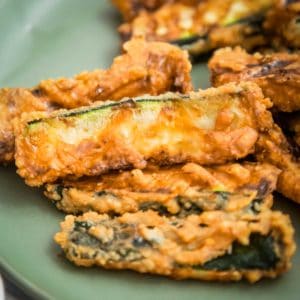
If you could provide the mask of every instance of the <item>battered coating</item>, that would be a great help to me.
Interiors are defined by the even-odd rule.
[[[194,5],[198,4],[201,0],[112,0],[113,4],[115,5],[122,15],[124,19],[125,20],[129,21],[131,20],[138,15],[138,13],[144,10],[149,11],[154,11],[163,5],[167,3],[182,3],[188,5]]]
[[[266,11],[279,1],[273,0],[254,1],[245,0],[241,1],[227,0],[213,0],[211,1],[200,1],[198,5],[191,6],[180,3],[166,4],[156,11],[152,12],[143,11],[132,21],[124,24],[120,26],[119,30],[123,42],[131,38],[140,37],[150,41],[156,40],[176,43],[188,50],[194,57],[211,51],[214,49],[227,46],[241,45],[249,50],[266,44],[267,40],[262,32],[262,27]]]
[[[253,151],[259,134],[271,128],[273,123],[271,114],[266,109],[271,103],[263,95],[257,85],[250,83],[224,85],[217,89],[213,88],[203,91],[195,92],[185,95],[170,93],[160,96],[145,96],[134,99],[129,99],[116,103],[109,102],[75,110],[55,112],[51,114],[43,113],[24,114],[20,122],[16,122],[16,153],[15,158],[19,173],[29,185],[37,186],[70,176],[77,178],[85,175],[90,176],[99,175],[109,171],[130,168],[143,169],[151,162],[157,165],[161,165],[190,162],[202,164],[219,164],[244,157]]]
[[[263,134],[261,134],[256,145],[256,156],[258,161],[271,163],[281,169],[282,171],[280,174],[278,179],[277,190],[281,193],[288,198],[293,200],[298,203],[300,203],[300,164],[298,160],[291,154],[290,146],[281,129],[274,123],[274,127]]]
[[[286,2],[292,2],[288,5],[284,6],[277,6],[270,10],[267,15],[266,20],[264,24],[266,34],[270,36],[271,43],[274,48],[280,48],[284,46],[290,49],[299,49],[300,47],[300,1],[288,1]]]
[[[267,164],[244,163],[243,165],[233,164],[204,168],[194,163],[190,163],[183,166],[155,169],[127,171],[74,181],[67,181],[57,184],[47,184],[45,194],[55,204],[57,208],[66,212],[77,214],[91,210],[101,213],[123,214],[129,212],[152,209],[157,211],[161,214],[183,216],[208,210],[243,211],[256,213],[272,206],[272,198],[270,194],[275,190],[278,176],[280,172],[277,168]]]
[[[238,47],[234,49],[228,48],[221,49],[215,52],[213,57],[209,62],[209,68],[211,72],[211,81],[213,86],[219,86],[229,82],[250,81],[257,83],[262,89],[265,96],[270,97],[276,109],[280,111],[289,112],[300,110],[300,54],[277,53],[264,55],[258,53],[251,55],[242,49]]]
[[[131,214],[127,213],[117,218],[111,218],[107,215],[99,215],[94,212],[87,213],[79,217],[69,215],[61,225],[62,231],[55,235],[55,240],[61,247],[69,260],[77,265],[88,267],[95,265],[109,269],[129,269],[144,273],[149,273],[162,275],[180,279],[192,278],[205,280],[236,281],[244,278],[253,283],[263,277],[274,278],[290,269],[290,260],[295,251],[295,244],[293,238],[294,231],[291,225],[289,217],[279,212],[272,212],[268,210],[257,215],[249,214],[242,215],[217,211],[205,212],[199,215],[190,215],[183,219],[174,217],[170,218],[163,217],[152,211],[142,212]]]
[[[0,89],[0,162],[8,162],[13,160],[14,154],[14,137],[12,120],[20,115],[20,112],[41,111],[50,111],[54,109],[49,102],[41,100],[35,97],[29,90],[23,89],[10,89]]]
[[[52,111],[59,108],[74,108],[90,104],[96,101],[103,100],[119,100],[124,97],[132,97],[146,94],[157,95],[169,91],[185,93],[192,90],[191,78],[190,73],[191,69],[191,65],[188,59],[187,53],[174,46],[166,44],[154,42],[146,43],[148,42],[137,40],[128,42],[124,46],[124,54],[114,59],[112,66],[106,70],[97,70],[89,72],[84,72],[73,78],[52,79],[41,81],[38,86],[31,89],[4,89],[0,90],[0,162],[12,160],[14,155],[14,136],[13,132],[12,121],[15,117],[19,117],[23,112],[40,111]]]

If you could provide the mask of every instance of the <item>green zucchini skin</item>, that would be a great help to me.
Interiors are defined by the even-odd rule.
[[[174,193],[167,194],[166,192],[159,193],[146,193],[130,192],[126,193],[115,190],[98,190],[94,192],[85,191],[74,187],[63,186],[62,184],[49,185],[45,191],[45,194],[59,210],[65,211],[67,213],[78,214],[93,210],[99,213],[109,213],[115,215],[119,215],[125,212],[129,212],[153,210],[164,216],[175,216],[183,218],[189,215],[195,214],[199,214],[205,211],[219,210],[228,211],[236,210],[237,211],[256,214],[272,205],[271,197],[269,193],[270,187],[267,187],[269,183],[262,180],[258,187],[250,189],[245,188],[234,192],[224,191],[217,191],[202,189],[198,190],[195,188],[192,196],[188,194],[182,194],[174,195]],[[117,204],[104,206],[113,201]],[[131,205],[127,205],[126,201],[130,201]],[[233,207],[236,202],[237,208]],[[243,202],[243,206],[238,204]],[[260,191],[265,188],[264,192]]]
[[[202,35],[194,35],[190,37],[180,39],[171,41],[170,43],[176,45],[188,51],[190,55],[193,62],[196,62],[201,59],[206,55],[218,48],[225,47],[225,46],[232,47],[238,45],[243,46],[249,51],[253,50],[256,48],[263,46],[267,43],[267,40],[261,38],[263,35],[263,26],[265,19],[266,15],[266,11],[261,13],[247,17],[225,25],[220,28],[214,28],[206,34]],[[243,40],[242,45],[239,40],[232,40],[230,44],[223,44],[223,40],[212,40],[212,35],[221,30],[225,35],[229,34],[238,28],[240,36],[239,38]],[[256,38],[254,37],[258,37],[259,42],[257,44],[249,43],[250,40]]]
[[[149,163],[159,166],[163,166],[191,162],[197,163],[201,165],[220,164],[244,157],[253,151],[260,131],[265,130],[270,126],[270,115],[266,108],[268,103],[256,85],[244,83],[231,84],[215,89],[214,88],[185,95],[170,93],[155,97],[147,96],[110,103],[66,111],[60,111],[50,114],[34,113],[30,115],[26,115],[16,127],[16,163],[19,173],[29,185],[38,186],[72,176],[74,178],[100,175],[110,171],[123,169],[145,169]],[[216,151],[217,146],[220,151]]]
[[[250,240],[249,245],[244,245],[234,242],[232,246],[232,250],[230,254],[226,254],[222,256],[205,263],[204,265],[199,267],[207,270],[213,270],[224,271],[232,269],[262,269],[266,270],[275,268],[275,267],[279,260],[275,250],[275,242],[272,236],[265,236],[258,234],[250,234]]]
[[[290,259],[296,249],[293,238],[293,230],[287,217],[278,212],[267,211],[257,215],[228,213],[217,211],[206,212],[200,216],[189,215],[185,218],[169,217],[160,216],[152,211],[124,215],[120,217],[114,218],[90,212],[80,217],[68,216],[62,224],[62,231],[55,235],[55,240],[62,248],[69,260],[80,266],[90,266],[97,265],[105,268],[116,269],[128,269],[173,277],[180,279],[189,278],[208,280],[239,280],[246,277],[252,283],[263,277],[269,277],[273,278],[288,270],[290,263]],[[239,233],[241,229],[247,227],[248,229]],[[210,250],[207,254],[207,245]]]

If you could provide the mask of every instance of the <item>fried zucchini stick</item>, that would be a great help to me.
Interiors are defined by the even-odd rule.
[[[199,215],[191,215],[185,218],[167,218],[152,211],[140,212],[132,214],[128,213],[116,218],[111,218],[107,215],[99,215],[94,212],[87,213],[79,217],[69,215],[61,225],[61,231],[55,235],[55,240],[61,247],[65,253],[66,257],[76,265],[88,267],[95,265],[109,269],[128,269],[137,271],[141,273],[149,273],[162,275],[180,279],[190,278],[204,280],[237,281],[244,278],[251,282],[255,282],[264,277],[274,278],[287,271],[291,264],[290,260],[295,251],[295,244],[293,238],[294,231],[291,225],[289,217],[279,212],[272,212],[268,210],[256,215],[227,213],[220,211],[205,212]]]
[[[39,85],[31,89],[4,89],[0,90],[0,162],[12,160],[14,155],[14,137],[12,123],[12,119],[20,116],[22,112],[39,111],[52,111],[59,108],[74,108],[90,104],[96,101],[103,100],[119,100],[125,97],[132,97],[146,94],[157,95],[169,91],[185,93],[192,90],[191,78],[190,76],[191,66],[186,53],[171,45],[156,42],[148,43],[137,40],[129,42],[124,45],[124,54],[114,59],[112,66],[106,70],[97,70],[89,72],[84,72],[73,78],[64,78],[53,80],[51,79],[40,82]]]
[[[159,96],[144,96],[133,99],[126,99],[120,102],[109,102],[79,109],[67,111],[58,111],[51,114],[43,113],[24,114],[21,120],[16,123],[16,163],[19,173],[29,185],[37,186],[70,176],[77,178],[85,175],[90,176],[99,175],[112,170],[131,168],[144,169],[150,161],[156,165],[165,165],[179,163],[193,162],[206,165],[223,163],[244,157],[253,151],[260,132],[266,131],[273,123],[271,114],[265,109],[270,104],[269,100],[264,98],[257,85],[250,83],[224,85],[217,89],[213,88],[184,95],[169,93]]]
[[[135,170],[89,178],[78,181],[65,181],[59,184],[47,184],[45,194],[55,204],[57,208],[68,213],[77,214],[91,210],[102,213],[122,214],[126,212],[135,212],[139,210],[156,210],[161,214],[182,216],[208,210],[243,211],[256,213],[272,206],[272,198],[270,194],[275,190],[278,176],[280,171],[271,165],[250,163],[238,164],[231,164],[204,168],[196,164],[190,163],[180,167],[162,168],[154,170]]]
[[[209,67],[211,74],[211,81],[213,86],[219,86],[229,82],[252,81],[258,84],[262,89],[265,96],[270,97],[276,109],[280,111],[288,112],[300,110],[300,54],[277,53],[265,55],[257,53],[252,56],[239,47],[234,49],[228,48],[221,49],[215,52],[213,57],[209,62]]]
[[[147,40],[151,41],[155,40],[169,42],[179,45],[190,52],[194,58],[221,47],[240,45],[249,50],[267,44],[267,39],[263,33],[263,24],[266,12],[277,3],[277,0],[252,1],[246,0],[241,1],[225,0],[211,0],[209,1],[202,1],[197,5],[192,6],[179,3],[167,4],[163,6],[155,12],[149,12],[143,11],[132,21],[124,24],[120,26],[119,31],[123,42],[132,38],[141,37]]]

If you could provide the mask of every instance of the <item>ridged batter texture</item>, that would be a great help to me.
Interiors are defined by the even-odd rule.
[[[204,211],[216,210],[250,212],[257,213],[272,206],[272,198],[271,193],[275,190],[278,176],[280,172],[277,168],[267,164],[247,163],[241,164],[230,164],[205,168],[192,162],[183,166],[154,169],[138,170],[138,169],[73,181],[64,181],[60,183],[46,185],[45,194],[55,204],[57,208],[68,213],[77,214],[91,210],[101,213],[123,214],[127,212],[133,212],[152,209],[163,215],[170,215],[183,216],[191,214],[198,214]]]
[[[179,45],[186,49],[194,56],[198,56],[211,51],[217,48],[228,46],[242,45],[246,49],[251,50],[256,47],[266,45],[269,39],[263,35],[263,24],[266,12],[278,2],[277,0],[264,0],[254,1],[245,0],[241,1],[227,0],[211,0],[207,1],[200,1],[196,4],[190,5],[192,3],[180,3],[183,1],[176,1],[176,3],[168,3],[154,12],[142,10],[132,21],[122,24],[119,29],[120,34],[123,42],[132,38],[141,37],[149,41],[160,41],[171,42]]]
[[[192,162],[205,165],[223,163],[244,157],[253,152],[260,133],[265,131],[272,127],[273,123],[271,115],[266,109],[271,103],[263,97],[260,89],[255,84],[249,83],[225,85],[217,89],[213,88],[184,95],[170,93],[159,96],[145,96],[133,99],[129,99],[116,103],[109,102],[79,109],[66,111],[60,111],[50,114],[44,113],[24,114],[21,120],[16,123],[16,163],[19,173],[29,185],[37,186],[70,176],[75,177],[99,175],[109,171],[130,168],[144,169],[150,163],[157,165]]]
[[[280,111],[289,112],[300,110],[300,54],[291,54],[284,52],[264,55],[258,53],[251,55],[241,48],[238,47],[234,49],[228,48],[221,49],[215,52],[213,57],[209,62],[209,67],[211,74],[211,81],[213,86],[219,86],[230,82],[249,81],[257,83],[262,89],[265,96],[270,98],[274,104],[275,108]]]
[[[190,74],[191,68],[187,53],[174,46],[155,42],[149,43],[139,40],[127,42],[123,47],[124,53],[114,59],[112,66],[106,70],[97,70],[88,72],[84,72],[72,78],[64,78],[43,80],[36,87],[29,89],[12,88],[0,90],[0,162],[11,161],[14,155],[14,136],[12,122],[13,118],[19,118],[23,112],[44,111],[52,111],[61,108],[67,108],[69,109],[91,104],[96,101],[111,99],[115,101],[127,97],[133,97],[145,94],[157,95],[169,91],[184,93],[188,92],[192,90],[191,78]]]
[[[246,278],[249,282],[254,282],[264,277],[274,278],[290,269],[290,260],[295,251],[293,236],[294,231],[290,223],[289,217],[279,212],[266,211],[257,215],[226,213],[222,211],[205,212],[199,215],[191,215],[183,219],[174,217],[168,218],[151,211],[146,212],[128,213],[116,218],[112,218],[107,215],[100,215],[94,212],[90,212],[78,217],[69,215],[61,225],[61,231],[55,235],[55,240],[61,247],[69,260],[77,265],[88,267],[95,265],[109,269],[129,269],[144,273],[158,274],[179,279],[191,278],[205,280],[236,281]]]

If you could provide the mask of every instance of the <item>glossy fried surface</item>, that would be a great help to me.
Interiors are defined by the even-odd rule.
[[[210,164],[223,163],[244,157],[253,151],[260,132],[266,131],[273,124],[271,114],[266,109],[271,103],[263,97],[260,89],[255,84],[249,83],[225,85],[217,89],[213,88],[203,91],[195,92],[185,95],[170,93],[160,96],[146,96],[115,103],[100,104],[75,110],[55,112],[51,114],[43,113],[26,114],[16,125],[16,163],[19,173],[29,185],[40,185],[44,183],[49,183],[68,176],[79,177],[86,175],[90,176],[99,175],[109,171],[127,168],[133,168],[144,169],[150,162],[159,165],[166,165],[178,163],[193,162],[206,165]]]
[[[270,97],[276,109],[280,111],[288,112],[300,110],[300,54],[277,53],[264,55],[258,53],[251,55],[238,47],[234,49],[228,48],[221,49],[215,52],[209,63],[209,68],[211,72],[211,81],[214,87],[230,82],[237,82],[245,80],[257,83],[262,89],[265,96]]]
[[[177,43],[188,49],[188,44],[194,44],[190,52],[195,55],[199,55],[217,48],[227,46],[242,45],[247,49],[251,50],[255,47],[266,44],[266,39],[260,31],[262,30],[262,20],[256,20],[255,16],[261,16],[269,8],[278,2],[274,0],[252,1],[245,0],[237,2],[232,0],[214,0],[212,1],[200,1],[198,5],[191,6],[180,3],[167,4],[163,6],[155,12],[149,12],[143,11],[132,21],[124,24],[120,26],[119,31],[124,42],[133,37],[142,37],[147,40],[151,41],[156,40]]]
[[[74,108],[90,104],[96,101],[103,100],[119,100],[124,97],[132,97],[145,94],[158,95],[167,91],[171,91],[185,93],[192,90],[191,77],[190,78],[191,65],[185,52],[174,46],[157,42],[149,43],[138,40],[129,42],[124,45],[124,54],[115,58],[111,67],[106,70],[97,70],[89,72],[84,72],[72,78],[65,78],[44,80],[39,83],[39,85],[31,89],[6,89],[0,90],[0,161],[9,161],[13,159],[14,151],[14,136],[12,130],[12,119],[20,116],[22,112],[39,111],[48,111],[60,108]]]
[[[45,194],[59,209],[69,213],[81,213],[91,210],[101,213],[111,213],[122,214],[126,212],[133,212],[150,209],[156,210],[165,215],[182,215],[196,213],[208,210],[240,211],[258,212],[266,208],[270,208],[273,200],[268,196],[276,189],[277,178],[280,172],[277,168],[271,165],[250,163],[238,164],[230,164],[205,168],[192,162],[183,166],[126,171],[73,181],[66,181],[56,184],[47,184]]]
[[[61,231],[55,235],[55,240],[61,247],[65,253],[66,257],[76,265],[88,267],[94,265],[110,269],[129,269],[144,273],[150,273],[173,277],[179,279],[191,278],[205,280],[236,281],[245,278],[252,283],[264,277],[276,277],[290,268],[290,261],[295,249],[293,238],[294,231],[288,217],[278,212],[272,212],[268,210],[257,215],[245,214],[231,214],[220,211],[205,212],[199,215],[191,215],[184,218],[167,218],[159,215],[153,211],[139,212],[132,214],[127,213],[117,218],[111,218],[107,215],[99,215],[93,212],[87,213],[79,217],[69,215],[61,225]]]
[[[266,32],[271,38],[271,43],[273,47],[278,48],[283,46],[292,49],[300,49],[300,1],[286,1],[291,3],[285,6],[277,6],[270,10],[267,15],[264,25]]]

